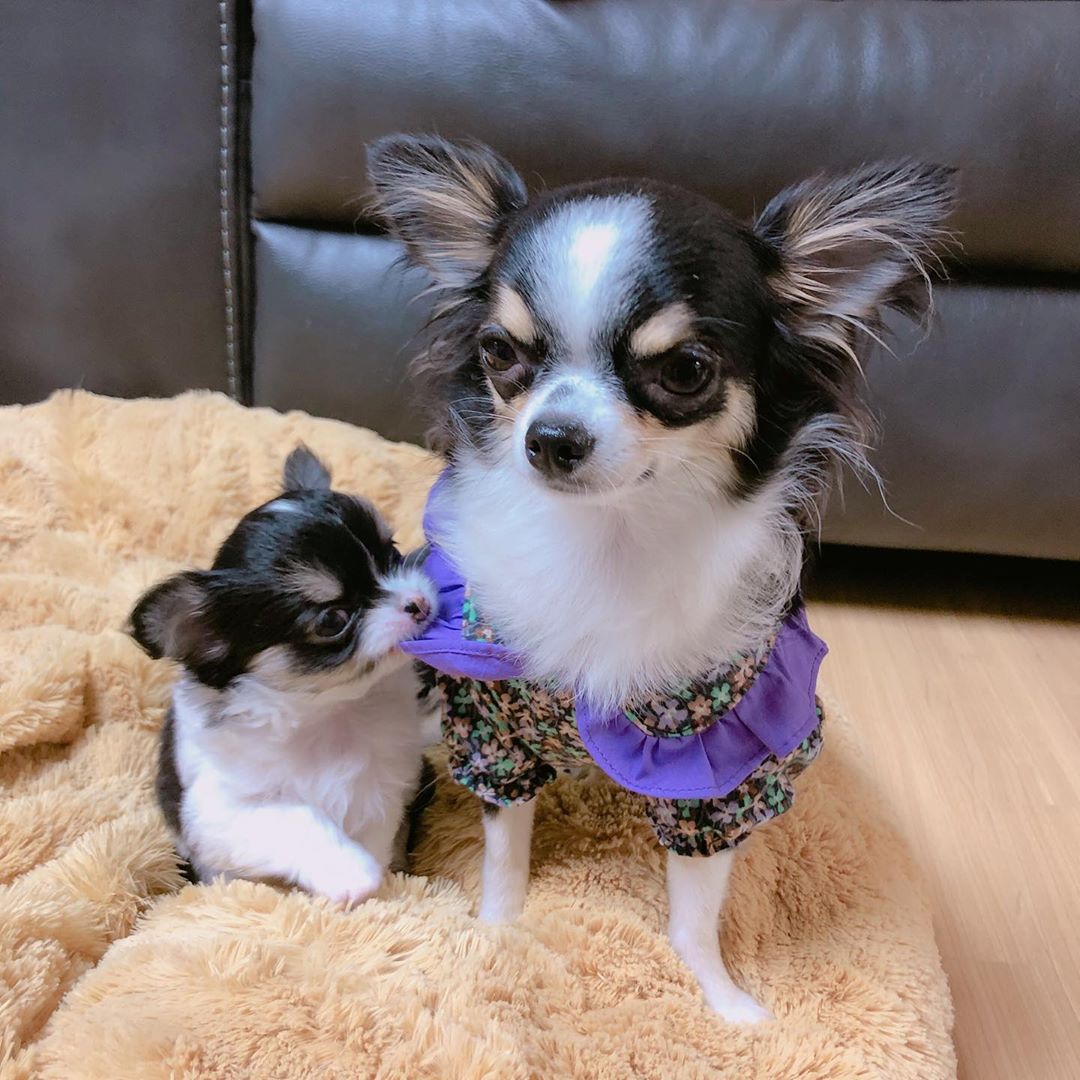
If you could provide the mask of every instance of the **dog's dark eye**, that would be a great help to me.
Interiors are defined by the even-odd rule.
[[[481,335],[479,346],[481,358],[485,366],[492,371],[498,373],[504,373],[519,363],[519,356],[513,344],[504,336],[495,332],[487,332]]]
[[[662,388],[669,393],[683,396],[699,393],[711,380],[713,373],[712,366],[706,357],[692,348],[683,347],[671,351],[660,366],[658,380]]]
[[[317,617],[312,627],[312,633],[315,638],[322,641],[332,641],[340,637],[349,626],[351,619],[348,611],[342,608],[329,608],[322,611]]]

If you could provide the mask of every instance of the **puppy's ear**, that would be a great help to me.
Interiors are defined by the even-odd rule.
[[[283,480],[283,488],[285,492],[312,490],[329,490],[331,485],[331,473],[324,464],[304,443],[300,443],[288,456],[284,465]]]
[[[179,574],[152,588],[140,599],[131,615],[130,633],[142,648],[154,659],[168,657],[196,669],[219,660],[227,651],[227,644],[216,631],[211,620],[209,589],[213,572],[192,571]]]
[[[467,287],[488,266],[508,216],[525,205],[528,197],[521,178],[507,162],[488,147],[477,143],[453,143],[434,136],[394,135],[378,140],[368,150],[368,170],[381,209],[392,229],[404,243],[411,259],[431,271],[439,284],[449,288]]]
[[[790,332],[858,362],[855,348],[861,332],[876,335],[884,308],[892,307],[917,317],[926,311],[930,298],[929,270],[945,237],[941,227],[955,200],[955,169],[911,161],[867,166],[837,178],[816,178],[786,190],[771,201],[754,225],[755,232],[776,251],[780,263],[769,281],[783,312],[781,318]]]

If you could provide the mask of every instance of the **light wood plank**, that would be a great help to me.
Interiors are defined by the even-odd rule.
[[[868,766],[926,876],[934,906],[937,937],[956,1003],[956,1038],[962,1080],[1074,1080],[1080,1076],[1080,566],[1008,560],[857,551],[828,549],[809,594],[812,623],[831,648],[823,680],[862,731]]]

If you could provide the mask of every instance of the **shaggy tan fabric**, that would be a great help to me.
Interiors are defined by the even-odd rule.
[[[139,591],[181,566],[204,564],[241,514],[274,493],[283,456],[301,436],[332,463],[340,486],[369,493],[412,543],[433,462],[423,453],[329,421],[243,409],[216,395],[123,403],[75,392],[34,407],[0,409],[0,1053],[5,1078],[325,1077],[453,1078],[610,1077],[931,1078],[952,1076],[951,1005],[922,891],[909,859],[861,782],[844,721],[834,712],[823,757],[806,777],[795,809],[751,843],[735,875],[722,944],[738,979],[777,1013],[778,1021],[752,1030],[728,1027],[702,1008],[693,980],[665,944],[662,858],[633,798],[598,776],[555,784],[540,798],[531,892],[524,920],[514,928],[483,928],[471,918],[480,852],[478,808],[469,795],[445,782],[429,820],[416,877],[397,877],[376,899],[347,914],[300,894],[247,883],[182,889],[151,793],[155,740],[172,671],[146,659],[121,629]]]

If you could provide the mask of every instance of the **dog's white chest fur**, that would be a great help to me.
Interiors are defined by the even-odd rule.
[[[190,841],[207,834],[206,822],[227,815],[230,807],[270,805],[304,806],[354,840],[374,849],[378,858],[390,855],[388,847],[416,778],[419,758],[432,733],[418,719],[416,676],[409,666],[400,666],[357,695],[351,688],[314,694],[290,693],[270,689],[247,675],[222,692],[210,691],[188,679],[177,686],[174,697],[177,770],[185,792],[181,810],[185,839]]]
[[[578,503],[575,499],[548,495],[509,468],[493,469],[468,458],[459,464],[454,481],[438,494],[445,531],[439,538],[467,579],[482,613],[525,657],[528,677],[574,687],[599,704],[613,704],[703,670],[765,639],[776,619],[779,603],[789,595],[791,558],[770,520],[769,505],[749,501],[721,506],[694,493],[657,491],[654,496],[612,506]]]

